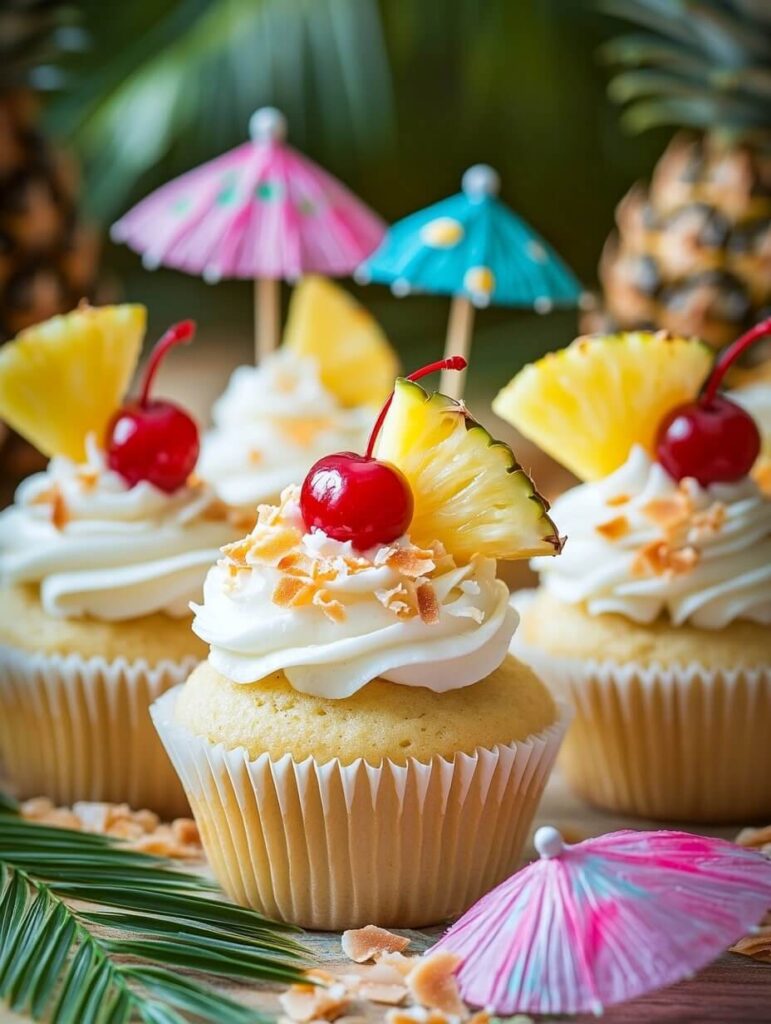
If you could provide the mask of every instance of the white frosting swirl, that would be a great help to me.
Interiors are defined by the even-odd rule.
[[[233,528],[213,506],[211,491],[201,486],[184,487],[169,495],[144,482],[130,488],[120,476],[105,467],[103,455],[89,439],[87,464],[77,464],[65,458],[53,458],[46,471],[26,479],[17,491],[14,505],[0,514],[0,579],[4,584],[39,583],[42,606],[48,615],[63,617],[89,616],[106,621],[125,620],[161,611],[178,618],[189,614],[189,602],[199,597],[205,572],[219,556],[219,548],[236,534]]]
[[[367,408],[344,409],[322,384],[316,362],[312,359],[298,356],[288,349],[280,349],[264,360],[259,367],[242,366],[235,370],[225,391],[212,408],[214,427],[204,436],[199,467],[201,475],[213,485],[221,499],[231,505],[254,508],[258,503],[275,499],[287,485],[301,482],[309,469],[319,458],[334,451],[363,450],[375,413]]]
[[[570,535],[560,559],[537,558],[533,562],[549,592],[569,603],[585,603],[590,614],[617,613],[647,624],[666,612],[675,626],[689,622],[702,629],[720,629],[738,618],[771,625],[771,502],[749,477],[736,484],[716,484],[704,489],[693,479],[677,483],[639,447],[634,448],[624,466],[605,479],[579,486],[562,495],[552,506],[553,519]]]
[[[734,390],[729,393],[730,397],[743,407],[755,420],[761,433],[765,451],[771,456],[771,380],[767,381],[761,381]]]
[[[306,534],[297,503],[297,488],[287,489],[280,509],[263,506],[257,526],[245,541],[225,549],[225,558],[209,571],[204,587],[204,603],[195,609],[194,631],[211,645],[210,662],[219,672],[237,683],[253,683],[280,669],[298,691],[330,698],[346,698],[377,677],[406,685],[425,687],[440,692],[462,687],[482,679],[502,663],[519,618],[508,603],[508,588],[495,577],[495,561],[479,557],[460,567],[443,550],[420,551],[405,537],[391,545],[361,553],[316,531]]]

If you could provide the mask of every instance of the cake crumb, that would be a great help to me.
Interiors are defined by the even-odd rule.
[[[460,996],[455,972],[462,962],[461,957],[449,952],[439,951],[420,958],[406,978],[407,987],[416,1002],[430,1009],[435,1009],[451,1015],[463,1017],[467,1015],[467,1009]]]
[[[348,958],[356,963],[363,963],[389,953],[400,953],[409,946],[409,939],[374,925],[368,925],[358,929],[344,931],[341,939],[342,951]]]

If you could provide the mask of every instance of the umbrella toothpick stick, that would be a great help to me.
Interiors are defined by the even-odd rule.
[[[471,345],[475,309],[470,299],[463,295],[455,295],[451,304],[444,354],[446,358],[461,356],[468,361]],[[460,399],[464,392],[466,370],[459,373],[445,370],[440,377],[440,391],[452,398]]]
[[[276,279],[258,277],[255,281],[254,300],[255,355],[257,365],[278,347],[280,332],[280,282]]]

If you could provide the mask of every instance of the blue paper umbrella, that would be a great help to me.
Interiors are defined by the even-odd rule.
[[[544,313],[557,306],[578,306],[583,291],[578,280],[549,244],[498,199],[499,177],[488,165],[475,165],[464,173],[461,192],[392,224],[377,250],[358,268],[356,276],[359,281],[388,284],[398,296],[419,292],[453,295],[445,355],[469,355],[475,308],[492,304],[531,308]],[[442,390],[459,398],[464,375],[450,374],[443,376]]]

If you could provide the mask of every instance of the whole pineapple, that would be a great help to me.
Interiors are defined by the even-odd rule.
[[[771,303],[771,0],[608,0],[601,7],[638,25],[643,31],[617,38],[605,47],[606,56],[621,69],[609,84],[611,97],[626,105],[624,121],[635,132],[657,125],[675,125],[686,130],[675,135],[657,165],[649,186],[635,185],[619,204],[616,214],[617,229],[607,241],[599,264],[604,308],[584,325],[587,329],[657,327],[679,334],[695,335],[719,347],[770,311]]]
[[[2,0],[0,7],[0,341],[31,324],[72,308],[82,297],[90,295],[94,283],[99,246],[96,235],[77,220],[77,175],[71,162],[50,145],[40,129],[40,98],[38,89],[53,73],[49,62],[55,59],[60,48],[71,43],[77,37],[66,21],[73,6],[52,0]]]

